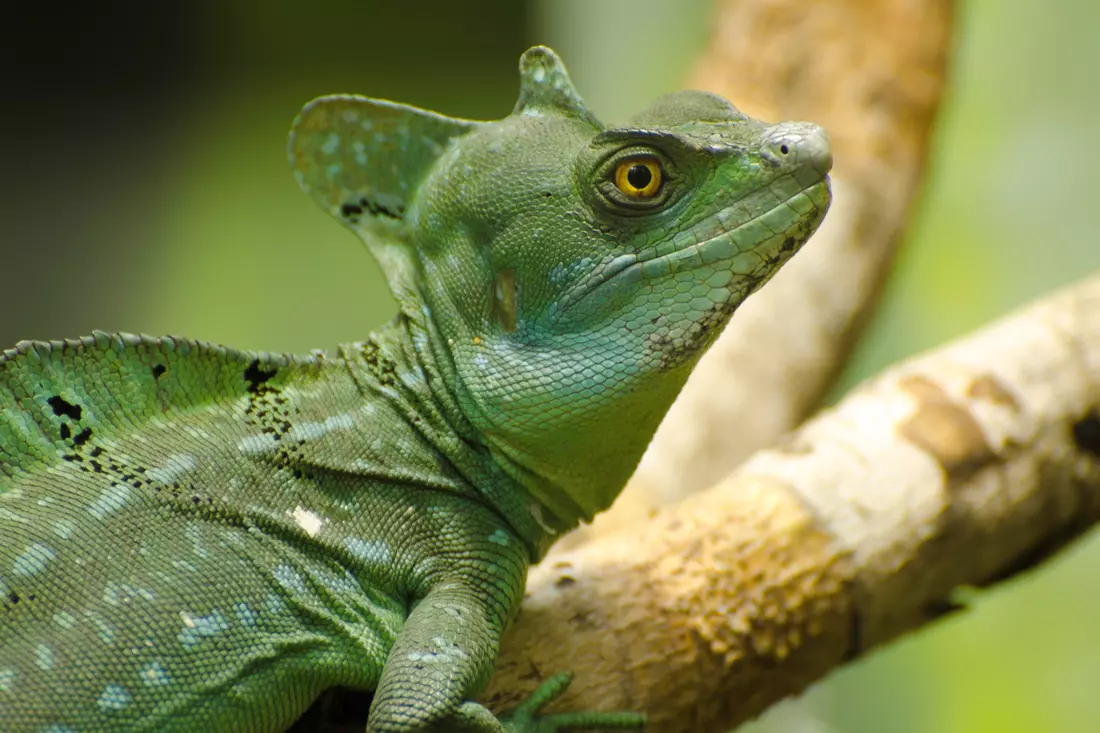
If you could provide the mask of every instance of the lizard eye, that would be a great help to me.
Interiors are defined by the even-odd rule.
[[[614,181],[617,188],[624,194],[633,199],[648,199],[653,197],[660,191],[664,178],[664,173],[660,161],[653,157],[637,157],[624,160],[617,165],[614,175]]]

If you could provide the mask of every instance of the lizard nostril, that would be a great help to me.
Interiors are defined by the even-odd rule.
[[[781,153],[781,154],[786,155],[789,153],[789,148],[787,144],[782,144],[779,149]]]

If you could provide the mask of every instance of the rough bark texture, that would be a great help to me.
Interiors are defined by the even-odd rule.
[[[817,416],[775,448],[759,452],[720,484],[660,513],[649,523],[598,539],[575,551],[555,554],[532,574],[523,612],[507,638],[487,700],[501,709],[511,706],[549,673],[570,667],[578,672],[574,691],[562,701],[568,709],[644,709],[650,714],[652,733],[725,731],[866,651],[958,608],[958,589],[991,585],[1030,569],[1100,520],[1100,274],[967,338],[893,368],[855,390],[840,405]]]

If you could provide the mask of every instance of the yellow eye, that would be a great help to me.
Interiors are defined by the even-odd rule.
[[[619,163],[615,171],[614,181],[618,189],[623,193],[632,198],[643,199],[651,198],[657,194],[661,187],[663,180],[663,172],[660,162],[654,157],[641,157],[628,159]]]

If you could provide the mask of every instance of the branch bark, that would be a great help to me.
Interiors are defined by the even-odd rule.
[[[507,636],[494,680],[484,697],[494,708],[510,708],[551,671],[576,669],[578,682],[562,704],[569,709],[644,709],[651,715],[651,732],[725,731],[870,649],[962,607],[960,589],[986,587],[1031,568],[1100,521],[1100,274],[957,342],[889,369],[770,449],[758,453],[720,484],[660,513],[650,522],[598,539],[577,550],[554,553],[532,575],[522,615]]]

